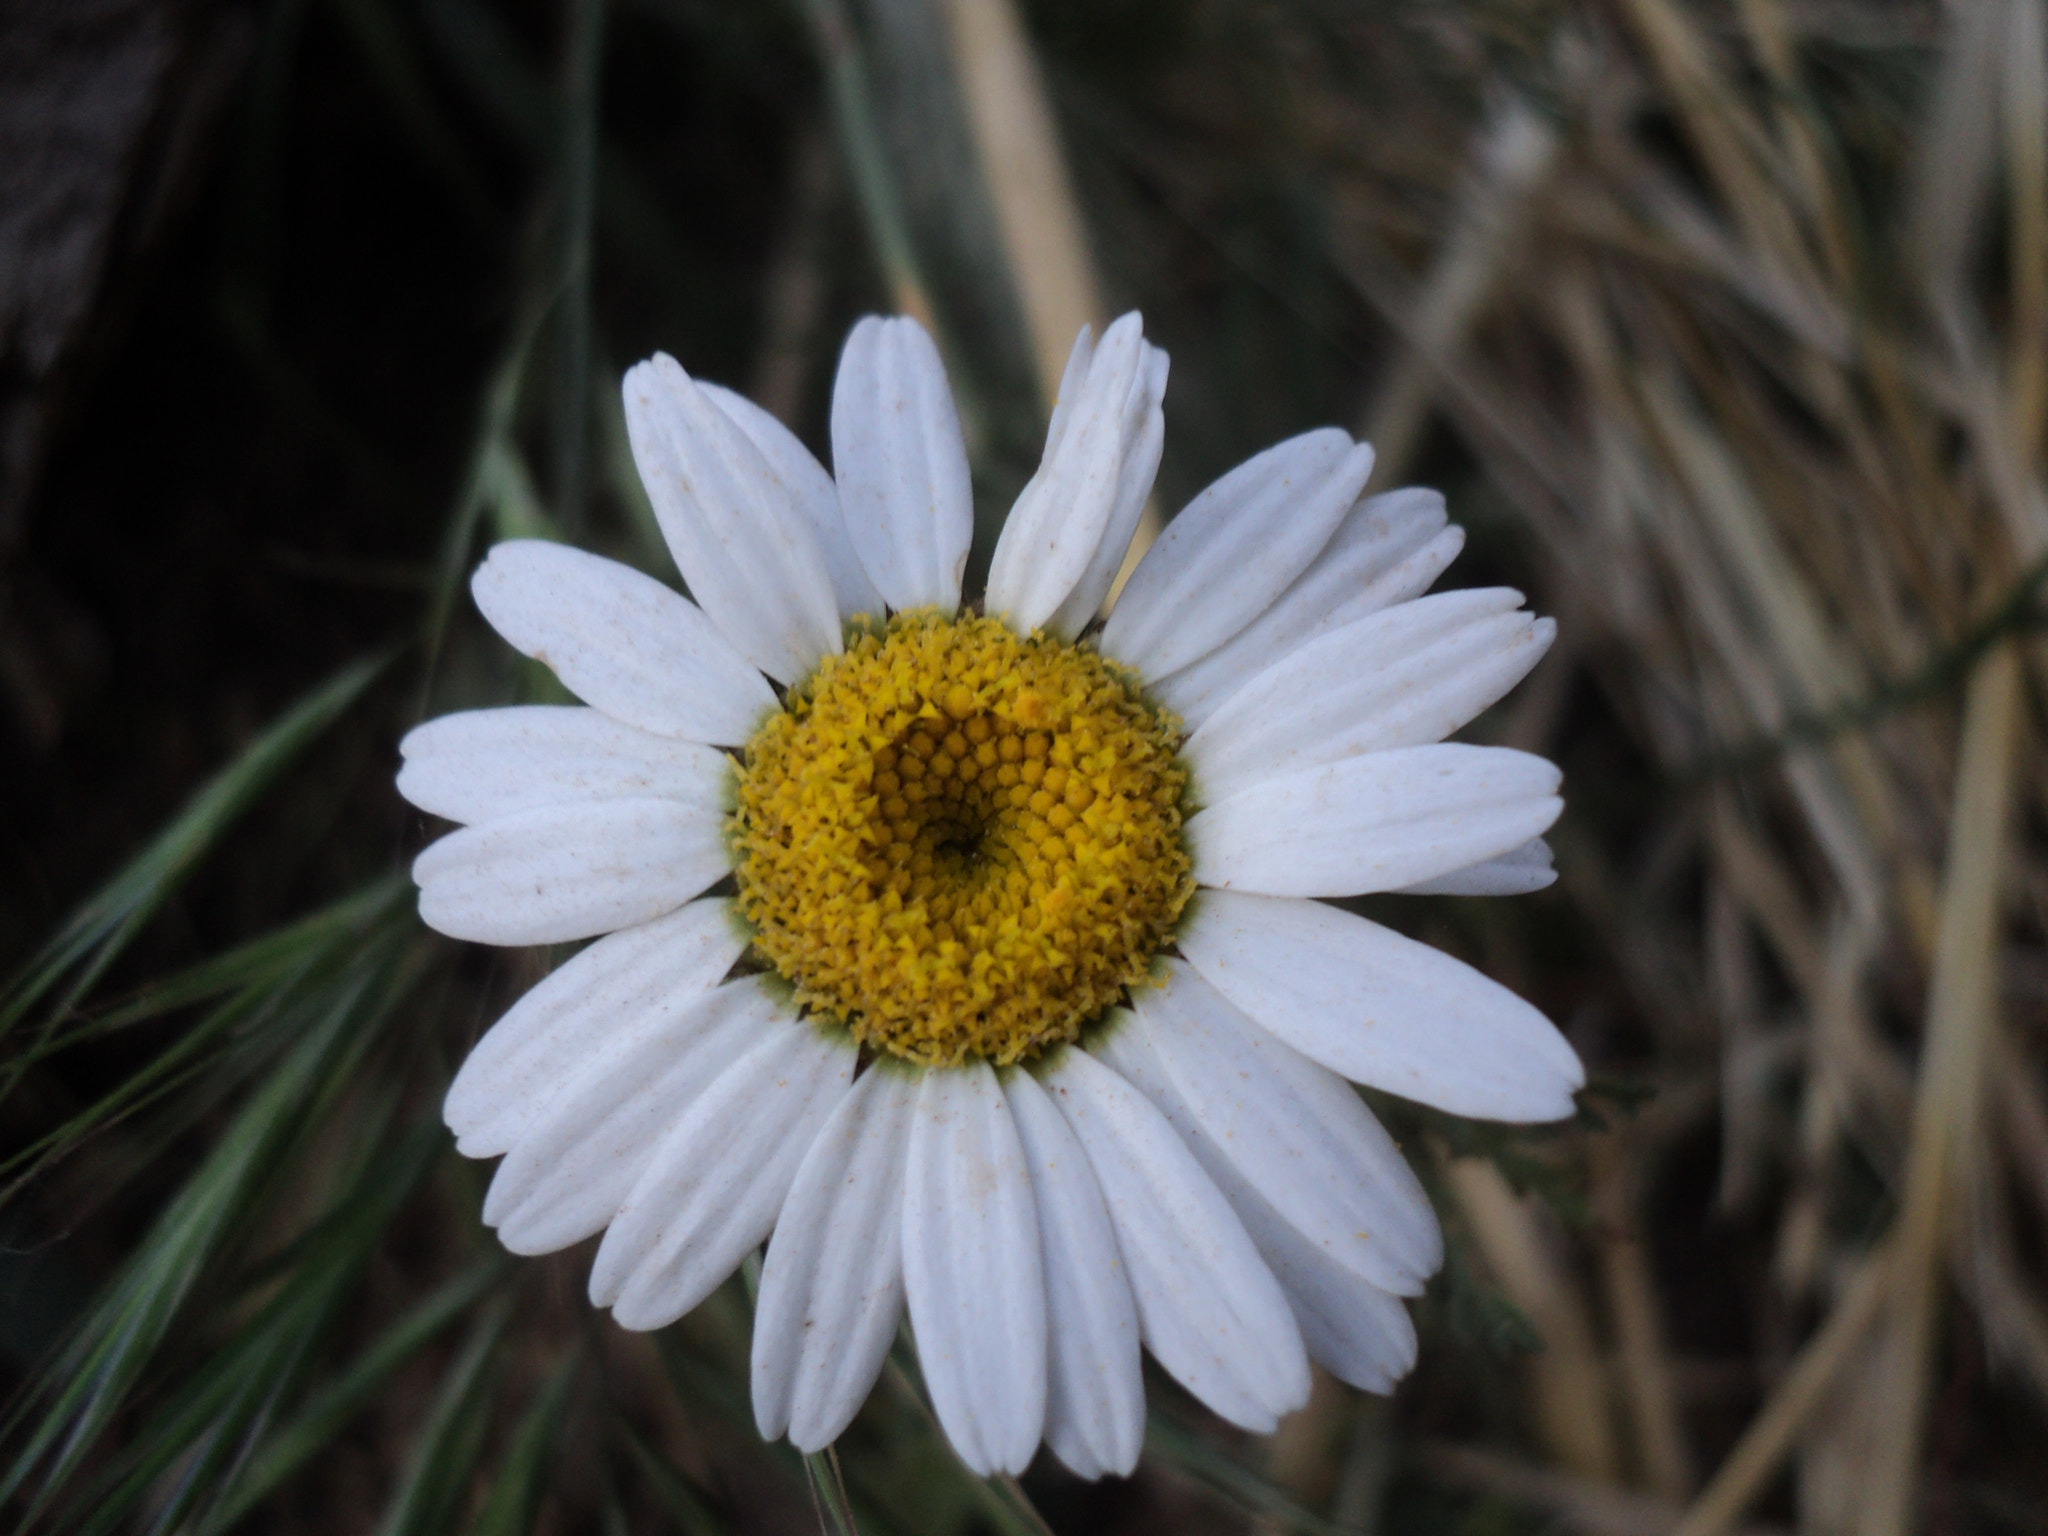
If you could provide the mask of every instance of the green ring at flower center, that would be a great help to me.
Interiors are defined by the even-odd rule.
[[[1144,701],[1133,677],[1095,652],[1042,636],[1020,637],[995,618],[902,614],[825,661],[746,746],[732,827],[739,905],[756,930],[755,947],[809,1008],[845,1023],[864,1044],[925,1064],[1010,1063],[1075,1036],[1131,986],[1143,984],[1194,888],[1181,830],[1186,776],[1175,757],[1179,722]]]

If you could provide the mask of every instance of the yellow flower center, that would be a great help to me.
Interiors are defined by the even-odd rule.
[[[1185,773],[1175,758],[1179,722],[1144,701],[1133,677],[1093,652],[1038,635],[1022,639],[997,619],[918,612],[851,639],[845,654],[829,657],[746,746],[733,825],[739,907],[756,928],[755,947],[809,1009],[843,1022],[863,1044],[926,1064],[1009,1063],[1075,1036],[1131,986],[1142,984],[1194,888],[1181,828]]]

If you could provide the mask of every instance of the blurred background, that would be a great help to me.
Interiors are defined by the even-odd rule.
[[[0,956],[0,1518],[23,1532],[1150,1532],[1995,1534],[2048,1526],[2048,762],[2038,736],[2048,672],[2048,27],[2043,0],[325,0],[14,0],[0,12]],[[1329,1383],[1270,1440],[1230,1433],[1155,1373],[1146,1460],[1131,1481],[1081,1485],[1045,1457],[1018,1483],[972,1480],[934,1431],[906,1348],[833,1457],[760,1444],[747,1406],[745,1283],[657,1336],[623,1334],[582,1300],[587,1249],[512,1263],[476,1218],[489,1169],[456,1158],[437,1112],[453,1064],[551,958],[447,943],[417,926],[403,870],[428,829],[391,791],[397,737],[426,713],[556,694],[470,611],[464,578],[494,537],[564,537],[674,579],[625,453],[617,375],[656,348],[764,403],[819,449],[839,339],[862,312],[916,312],[936,333],[964,409],[981,513],[978,563],[1033,462],[1073,330],[1135,307],[1172,359],[1159,512],[1278,437],[1335,422],[1377,444],[1376,485],[1439,484],[1472,539],[1446,584],[1513,583],[1560,621],[1557,647],[1470,735],[1551,755],[1568,773],[1553,889],[1518,901],[1372,898],[1365,911],[1474,961],[1556,1018],[1594,1075],[1576,1124],[1530,1131],[1471,1125],[1378,1100],[1445,1218],[1447,1267],[1417,1308],[1422,1363],[1390,1400]]]

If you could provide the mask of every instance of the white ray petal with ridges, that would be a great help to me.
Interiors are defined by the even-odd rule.
[[[1265,779],[1362,753],[1439,742],[1503,696],[1541,658],[1554,637],[1555,623],[1518,610],[1520,593],[1498,588],[1435,594],[1380,611],[1307,643],[1239,689],[1190,736],[1186,750],[1204,796],[1213,802]]]
[[[1063,403],[1049,432],[1041,466],[1014,503],[993,555],[987,585],[987,612],[1007,618],[1021,633],[1050,624],[1087,577],[1106,564],[1112,575],[1131,534],[1127,527],[1114,553],[1103,553],[1115,541],[1121,512],[1134,521],[1155,472],[1164,431],[1159,399],[1150,386],[1163,383],[1163,371],[1150,368],[1140,320],[1134,312],[1115,321],[1089,354],[1072,408]],[[1096,591],[1088,617],[1107,590]],[[1081,356],[1086,331],[1075,347]]]
[[[1253,1432],[1269,1433],[1280,1417],[1305,1403],[1310,1388],[1306,1356],[1287,1300],[1228,1203],[1165,1119],[1137,1089],[1084,1051],[1068,1048],[1039,1068],[1039,1080],[1085,1149],[1104,1196],[1132,1286],[1144,1343],[1166,1371],[1220,1416]]]
[[[1108,1041],[1111,1047],[1127,1042],[1166,1075],[1192,1122],[1191,1144],[1213,1174],[1216,1167],[1203,1148],[1224,1159],[1314,1246],[1377,1287],[1400,1294],[1416,1295],[1442,1262],[1441,1236],[1426,1193],[1390,1137],[1348,1083],[1285,1045],[1203,982],[1183,961],[1168,960],[1166,985],[1133,993],[1134,1017]],[[1112,1047],[1104,1057],[1135,1082],[1139,1078]]]
[[[622,799],[541,806],[454,831],[427,847],[415,860],[411,875],[420,888],[419,914],[429,926],[453,937],[504,945],[551,943],[586,938],[648,921],[683,905],[731,869],[719,806],[670,800]]]
[[[885,604],[854,551],[831,476],[796,435],[764,409],[731,390],[700,381],[700,387],[747,436],[766,459],[778,479],[795,494],[798,505],[816,537],[842,621],[861,615],[880,618]]]
[[[491,1157],[509,1151],[610,1031],[643,1014],[686,1007],[725,976],[748,941],[744,927],[725,898],[705,898],[645,924],[617,931],[585,948],[528,991],[472,1048],[446,1095],[442,1113],[465,1157]]]
[[[973,527],[972,488],[958,417],[942,363],[929,335],[913,319],[869,317],[857,323],[842,354],[832,399],[831,428],[834,473],[849,538],[873,584],[893,610],[935,607],[948,615],[956,610]]]
[[[851,1040],[788,1017],[769,1026],[752,1050],[729,1066],[693,1103],[660,1144],[608,1230],[593,1267],[588,1291],[594,1304],[611,1307],[619,1325],[638,1331],[661,1327],[692,1309],[768,1236],[798,1167],[824,1123],[850,1086],[856,1053]]]
[[[1548,841],[1539,837],[1495,858],[1399,889],[1399,894],[1422,895],[1498,896],[1529,894],[1549,887],[1557,878]]]
[[[1186,824],[1198,882],[1204,886],[1282,896],[1344,896],[1397,889],[1499,856],[1546,830],[1562,811],[1558,769],[1545,759],[1510,749],[1453,743],[1369,753],[1261,781],[1200,812]]]
[[[547,665],[574,695],[616,719],[659,735],[726,746],[745,742],[777,703],[772,690],[696,605],[658,581],[617,562],[542,540],[515,540],[495,545],[471,579],[472,595],[485,618],[514,649]]]
[[[1178,1131],[1216,1183],[1285,1294],[1309,1356],[1352,1385],[1385,1392],[1399,1373],[1391,1368],[1406,1348],[1406,1362],[1412,1364],[1414,1332],[1397,1294],[1374,1283],[1280,1211],[1271,1185],[1253,1179],[1235,1150],[1212,1133],[1182,1091],[1183,1078],[1172,1071],[1158,1051],[1158,1039],[1129,1023],[1105,1031],[1090,1048],[1141,1091]]]
[[[1234,1208],[1287,1297],[1309,1357],[1344,1382],[1364,1390],[1385,1394],[1414,1366],[1417,1344],[1414,1326],[1400,1297],[1376,1286],[1315,1245],[1259,1195],[1245,1187],[1232,1199]]]
[[[782,1016],[787,1007],[755,976],[685,998],[679,1008],[668,1001],[636,1017],[613,1021],[537,1123],[524,1134],[497,1169],[483,1208],[483,1218],[510,1251],[528,1254],[552,1252],[602,1230],[613,1219],[666,1133],[718,1076]]]
[[[1350,1079],[1454,1114],[1512,1122],[1552,1121],[1573,1114],[1572,1094],[1585,1083],[1583,1067],[1562,1034],[1537,1009],[1459,960],[1358,917],[1316,901],[1202,890],[1177,935],[1178,948],[1200,975],[1242,1011],[1307,1057]]]
[[[813,521],[800,502],[802,487],[787,484],[745,431],[665,353],[627,371],[623,385],[626,421],[635,461],[671,553],[697,602],[742,656],[768,675],[788,684],[808,674],[820,657],[841,649],[841,629],[837,603]]]
[[[1128,1277],[1101,1190],[1085,1152],[1050,1098],[1028,1070],[1005,1073],[1004,1086],[1029,1165],[1036,1203],[1047,1294],[1047,1324],[1050,1346],[1044,1435],[1046,1442],[1063,1463],[1080,1476],[1129,1475],[1141,1453],[1145,1423],[1138,1316]]]
[[[655,735],[622,723],[591,707],[531,705],[468,711],[443,716],[412,729],[399,743],[404,762],[396,782],[401,795],[423,811],[468,825],[544,805],[604,799],[661,798],[715,806],[725,798],[732,760],[712,746]]]
[[[1385,521],[1360,514],[1383,500],[1409,495],[1403,491],[1360,501],[1318,559],[1267,610],[1221,646],[1153,684],[1153,692],[1191,728],[1200,727],[1217,708],[1265,670],[1320,635],[1424,593],[1456,557],[1465,543],[1462,528],[1442,526],[1441,498],[1429,492],[1426,499],[1408,503]]]
[[[919,1078],[886,1058],[870,1065],[822,1127],[794,1177],[767,1250],[755,1309],[751,1373],[756,1422],[765,1439],[787,1434],[799,1451],[818,1452],[839,1436],[866,1398],[887,1356],[904,1304],[901,1245],[904,1176]]]
[[[1094,359],[1096,344],[1092,326],[1084,322],[1079,328],[1054,399],[1047,432],[1047,450],[1063,439],[1067,424],[1081,396],[1082,388]]]
[[[1145,413],[1141,431],[1125,455],[1107,529],[1090,563],[1070,593],[1044,625],[1049,632],[1068,638],[1081,634],[1100,612],[1123,564],[1152,491],[1164,444],[1164,416],[1156,405]],[[1143,348],[1143,395],[1152,402],[1163,401],[1169,374],[1168,354],[1148,344]]]
[[[914,1112],[905,1184],[902,1251],[906,1296],[920,1363],[935,1412],[956,1452],[977,1475],[1025,1470],[1039,1442],[1044,1420],[1047,1359],[1045,1295],[1036,1210],[1023,1146],[994,1070],[984,1061],[925,1071]]]
[[[1370,473],[1373,452],[1338,429],[1324,428],[1292,438],[1248,460],[1201,492],[1175,517],[1135,569],[1100,637],[1103,651],[1148,676],[1164,676],[1223,644],[1259,615],[1306,570],[1334,534]]]

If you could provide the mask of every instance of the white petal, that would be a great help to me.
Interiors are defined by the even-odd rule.
[[[548,665],[573,694],[615,718],[663,736],[728,745],[745,742],[777,702],[766,681],[735,652],[704,613],[682,596],[632,568],[567,546],[529,539],[496,544],[471,580],[472,594],[487,620],[515,649]]]
[[[1010,510],[991,562],[986,607],[1025,634],[1050,622],[1092,572],[1121,558],[1122,546],[1106,555],[1103,546],[1115,540],[1117,513],[1141,506],[1155,472],[1164,430],[1158,395],[1150,389],[1155,380],[1163,386],[1163,371],[1149,367],[1139,316],[1131,312],[1112,324],[1089,356],[1076,400],[1060,403],[1040,467]]]
[[[963,439],[944,367],[928,334],[912,319],[865,317],[854,327],[842,354],[832,401],[831,432],[835,476],[848,534],[866,572],[891,608],[901,610],[932,606],[949,615],[956,609],[972,531],[972,489]]]
[[[1549,887],[1557,879],[1549,844],[1539,836],[1502,856],[1399,889],[1401,894],[1426,895],[1500,896],[1526,894]]]
[[[1067,424],[1079,399],[1095,354],[1096,344],[1090,324],[1084,323],[1079,329],[1055,396],[1047,433],[1047,454],[1063,438]]]
[[[1048,1445],[1070,1469],[1084,1478],[1130,1474],[1141,1453],[1145,1422],[1138,1319],[1130,1284],[1101,1190],[1084,1151],[1042,1087],[1027,1071],[1012,1071],[1003,1083],[1029,1165],[1036,1204],[1047,1295],[1047,1324],[1050,1347],[1044,1435]]]
[[[1167,985],[1134,992],[1135,1016],[1093,1048],[1162,1108],[1227,1195],[1231,1176],[1252,1188],[1313,1247],[1383,1291],[1417,1295],[1442,1261],[1441,1236],[1426,1194],[1395,1144],[1350,1086],[1256,1025],[1181,962],[1170,960]]]
[[[1443,525],[1442,498],[1434,492],[1398,491],[1360,501],[1315,562],[1263,613],[1225,644],[1153,685],[1156,694],[1190,726],[1199,726],[1217,706],[1257,675],[1318,635],[1424,593],[1464,546],[1463,530]]]
[[[770,413],[739,394],[707,382],[699,386],[752,441],[783,485],[790,489],[812,530],[827,571],[842,621],[861,615],[881,617],[885,605],[855,553],[830,475],[797,437]]]
[[[820,1450],[838,1437],[866,1399],[887,1355],[904,1304],[900,1237],[904,1173],[918,1077],[885,1060],[870,1066],[825,1123],[801,1164],[781,1208],[762,1271],[753,1327],[752,1388],[757,1423],[764,1439],[785,1434],[805,1453]]]
[[[512,814],[451,833],[424,849],[412,865],[422,921],[451,937],[502,945],[562,942],[629,927],[672,911],[716,881],[731,867],[718,805],[637,799],[551,805]]]
[[[519,706],[448,714],[415,728],[399,744],[404,763],[396,781],[400,794],[427,813],[462,823],[475,823],[543,805],[603,799],[660,798],[715,805],[722,801],[732,761],[712,746],[655,735],[621,723],[596,709],[558,706]]]
[[[1281,1212],[1266,1187],[1256,1184],[1208,1131],[1180,1091],[1179,1082],[1158,1054],[1156,1039],[1141,1039],[1133,1026],[1109,1030],[1091,1048],[1142,1090],[1183,1136],[1213,1177],[1286,1295],[1309,1355],[1351,1384],[1384,1393],[1414,1363],[1414,1331],[1397,1296],[1372,1282]]]
[[[610,1226],[593,1266],[589,1290],[593,1305],[610,1306],[620,1326],[639,1331],[662,1327],[694,1308],[768,1236],[797,1169],[818,1132],[850,1085],[856,1052],[849,1039],[788,1018],[770,1025],[753,1049],[727,1069],[690,1107],[661,1144]]]
[[[1169,1373],[1217,1414],[1246,1429],[1264,1433],[1308,1398],[1309,1376],[1300,1335],[1284,1295],[1225,1199],[1163,1117],[1138,1090],[1085,1052],[1068,1048],[1039,1070],[1040,1080],[1083,1146],[1102,1189],[1133,1289],[1144,1343]]]
[[[1213,803],[1264,779],[1361,753],[1438,742],[1500,698],[1541,658],[1554,637],[1555,623],[1516,610],[1521,595],[1506,588],[1442,593],[1402,604],[1354,622],[1301,647],[1239,689],[1192,734],[1186,748],[1202,794]]]
[[[1418,1348],[1413,1324],[1399,1297],[1375,1286],[1318,1248],[1259,1197],[1247,1192],[1233,1206],[1287,1296],[1309,1356],[1341,1380],[1365,1390],[1386,1394],[1414,1365]]]
[[[1343,896],[1397,889],[1501,855],[1546,830],[1561,813],[1558,769],[1545,759],[1507,748],[1443,744],[1373,752],[1259,782],[1196,814],[1185,826],[1199,885],[1281,896]]]
[[[556,1251],[599,1231],[611,1221],[671,1127],[729,1064],[743,1056],[764,1030],[787,1011],[755,976],[659,1005],[640,1015],[618,1021],[597,1043],[536,1124],[522,1136],[496,1171],[482,1214],[511,1252],[529,1254]]]
[[[1292,438],[1248,460],[1201,492],[1175,517],[1135,570],[1102,634],[1102,650],[1150,677],[1164,676],[1225,643],[1274,602],[1327,545],[1370,473],[1373,452],[1333,427]]]
[[[1164,442],[1164,415],[1156,408],[1147,412],[1141,435],[1126,452],[1108,527],[1087,570],[1045,626],[1049,631],[1070,638],[1081,633],[1100,611],[1122,566],[1154,484]],[[1163,401],[1169,370],[1167,354],[1147,344],[1144,349],[1144,390],[1150,401]]]
[[[457,1149],[469,1157],[491,1157],[508,1151],[554,1100],[564,1084],[611,1031],[645,1013],[684,1007],[723,978],[749,940],[744,927],[725,898],[706,898],[641,926],[618,931],[582,950],[526,993],[477,1043],[454,1078],[443,1107],[444,1120],[458,1135]]]
[[[904,1196],[902,1257],[907,1301],[921,1366],[936,1414],[956,1452],[977,1475],[1023,1472],[1037,1448],[1044,1421],[1047,1365],[1046,1312],[1036,1210],[1022,1143],[993,1068],[982,1062],[924,1072],[912,1124]]]
[[[1382,927],[1318,902],[1202,891],[1177,936],[1177,946],[1202,977],[1243,1011],[1303,1054],[1349,1079],[1460,1115],[1513,1122],[1556,1120],[1573,1113],[1572,1093],[1584,1083],[1583,1067],[1567,1041],[1539,1011],[1464,963]]]
[[[841,650],[841,627],[834,593],[812,518],[801,505],[802,487],[788,484],[744,430],[666,354],[628,369],[623,384],[626,420],[635,461],[671,552],[697,602],[744,658],[786,684],[808,675],[821,656]]]

